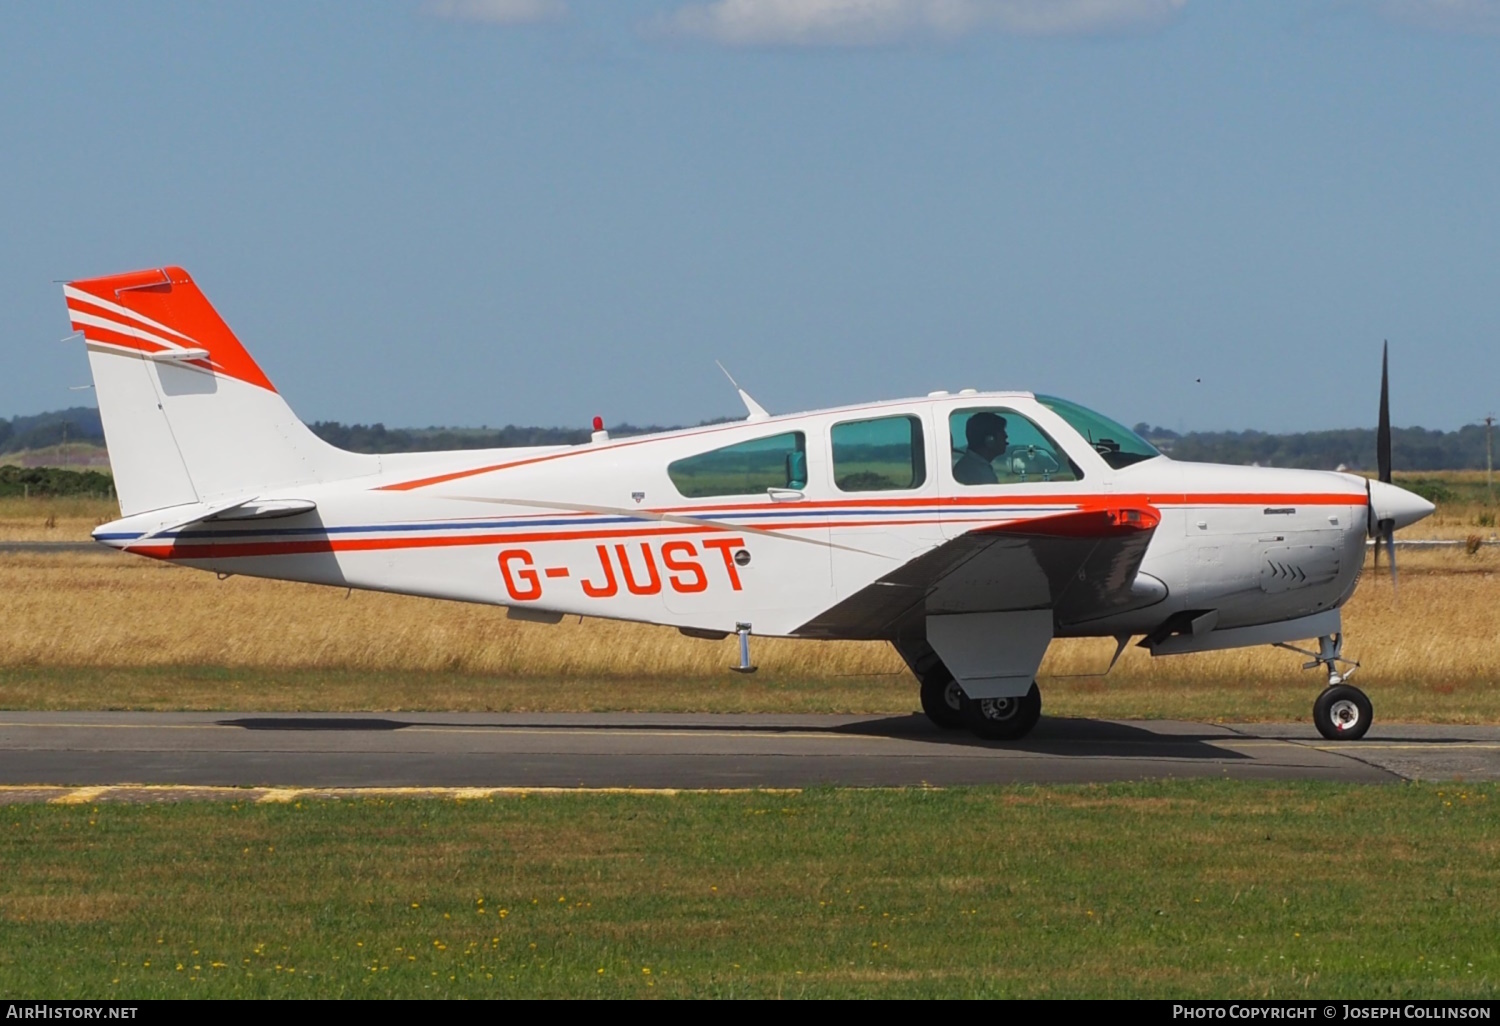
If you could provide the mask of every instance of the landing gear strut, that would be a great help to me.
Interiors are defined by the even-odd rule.
[[[1314,723],[1321,735],[1329,740],[1356,740],[1366,735],[1373,718],[1373,707],[1368,697],[1360,689],[1345,683],[1360,664],[1342,657],[1342,633],[1319,637],[1319,648],[1316,653],[1283,643],[1277,646],[1312,657],[1303,669],[1326,667],[1328,672],[1328,685],[1314,703],[1313,714]],[[1341,673],[1340,666],[1348,668]]]

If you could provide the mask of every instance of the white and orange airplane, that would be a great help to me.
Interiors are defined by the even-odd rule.
[[[612,440],[596,418],[592,443],[572,446],[378,455],[347,453],[320,440],[299,420],[185,271],[169,267],[68,283],[64,290],[72,325],[86,340],[122,516],[93,532],[97,541],[130,552],[206,570],[501,605],[521,619],[553,622],[572,614],[673,625],[692,637],[740,636],[741,667],[748,671],[750,634],[817,639],[881,639],[892,643],[920,681],[922,707],[940,727],[967,727],[985,738],[1021,738],[1041,715],[1036,672],[1053,637],[1111,636],[1119,653],[1134,636],[1156,656],[1317,638],[1306,667],[1325,667],[1329,681],[1314,705],[1315,724],[1329,738],[1359,738],[1372,722],[1369,699],[1343,680],[1356,664],[1343,656],[1340,611],[1360,576],[1369,534],[1381,538],[1431,513],[1431,503],[1390,483],[1388,405],[1382,388],[1381,481],[1337,473],[1175,462],[1123,426],[1072,402],[1025,392],[963,391],[772,417],[744,393],[745,421]]]

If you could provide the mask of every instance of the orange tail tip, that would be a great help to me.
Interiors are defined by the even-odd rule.
[[[129,351],[157,359],[173,360],[275,392],[273,385],[186,272],[178,267],[168,267],[71,282],[64,289],[72,327],[83,334],[88,345],[114,352]],[[208,352],[205,358],[194,358],[200,350]]]

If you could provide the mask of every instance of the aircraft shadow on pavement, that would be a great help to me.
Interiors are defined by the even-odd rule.
[[[377,718],[285,717],[249,717],[240,719],[216,721],[218,726],[237,727],[249,730],[280,731],[392,731],[415,725],[408,722]]]
[[[923,714],[907,714],[823,726],[785,723],[689,723],[662,721],[584,723],[543,718],[487,724],[497,730],[513,729],[569,731],[648,732],[660,731],[720,733],[727,730],[751,734],[823,733],[888,738],[950,748],[1005,749],[1042,755],[1112,757],[1199,758],[1232,762],[1253,757],[1208,742],[1230,738],[1221,731],[1165,733],[1118,722],[1073,718],[1043,717],[1029,736],[1016,741],[983,740],[963,730],[946,730],[936,727]],[[456,727],[455,723],[423,719],[400,720],[372,717],[280,716],[276,717],[247,717],[218,721],[218,725],[265,731],[383,732],[412,727]]]
[[[1064,755],[1116,757],[1201,758],[1222,761],[1234,761],[1253,757],[1208,742],[1228,739],[1222,732],[1184,733],[1163,733],[1124,723],[1076,718],[1042,717],[1033,731],[1024,738],[1013,741],[992,741],[979,738],[964,730],[944,730],[933,725],[922,714],[884,718],[830,728],[830,732],[890,737],[910,741],[922,741],[949,746],[988,749],[999,748],[1042,755]]]

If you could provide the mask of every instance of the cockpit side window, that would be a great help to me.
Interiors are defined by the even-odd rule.
[[[1162,455],[1157,449],[1134,432],[1113,420],[1077,404],[1055,397],[1038,395],[1037,401],[1060,416],[1087,441],[1112,469],[1119,469]]]
[[[1084,474],[1045,431],[1016,411],[1005,408],[970,408],[953,411],[949,419],[953,476],[959,485],[978,486],[1005,484],[1067,482],[1081,480]]]
[[[687,498],[763,494],[770,488],[803,489],[807,483],[807,467],[804,432],[789,432],[720,448],[672,462],[668,467],[669,478],[680,493]]]
[[[846,492],[904,490],[919,488],[925,481],[926,475],[923,434],[920,419],[903,415],[840,423],[833,426],[831,434],[834,482],[839,489]]]

